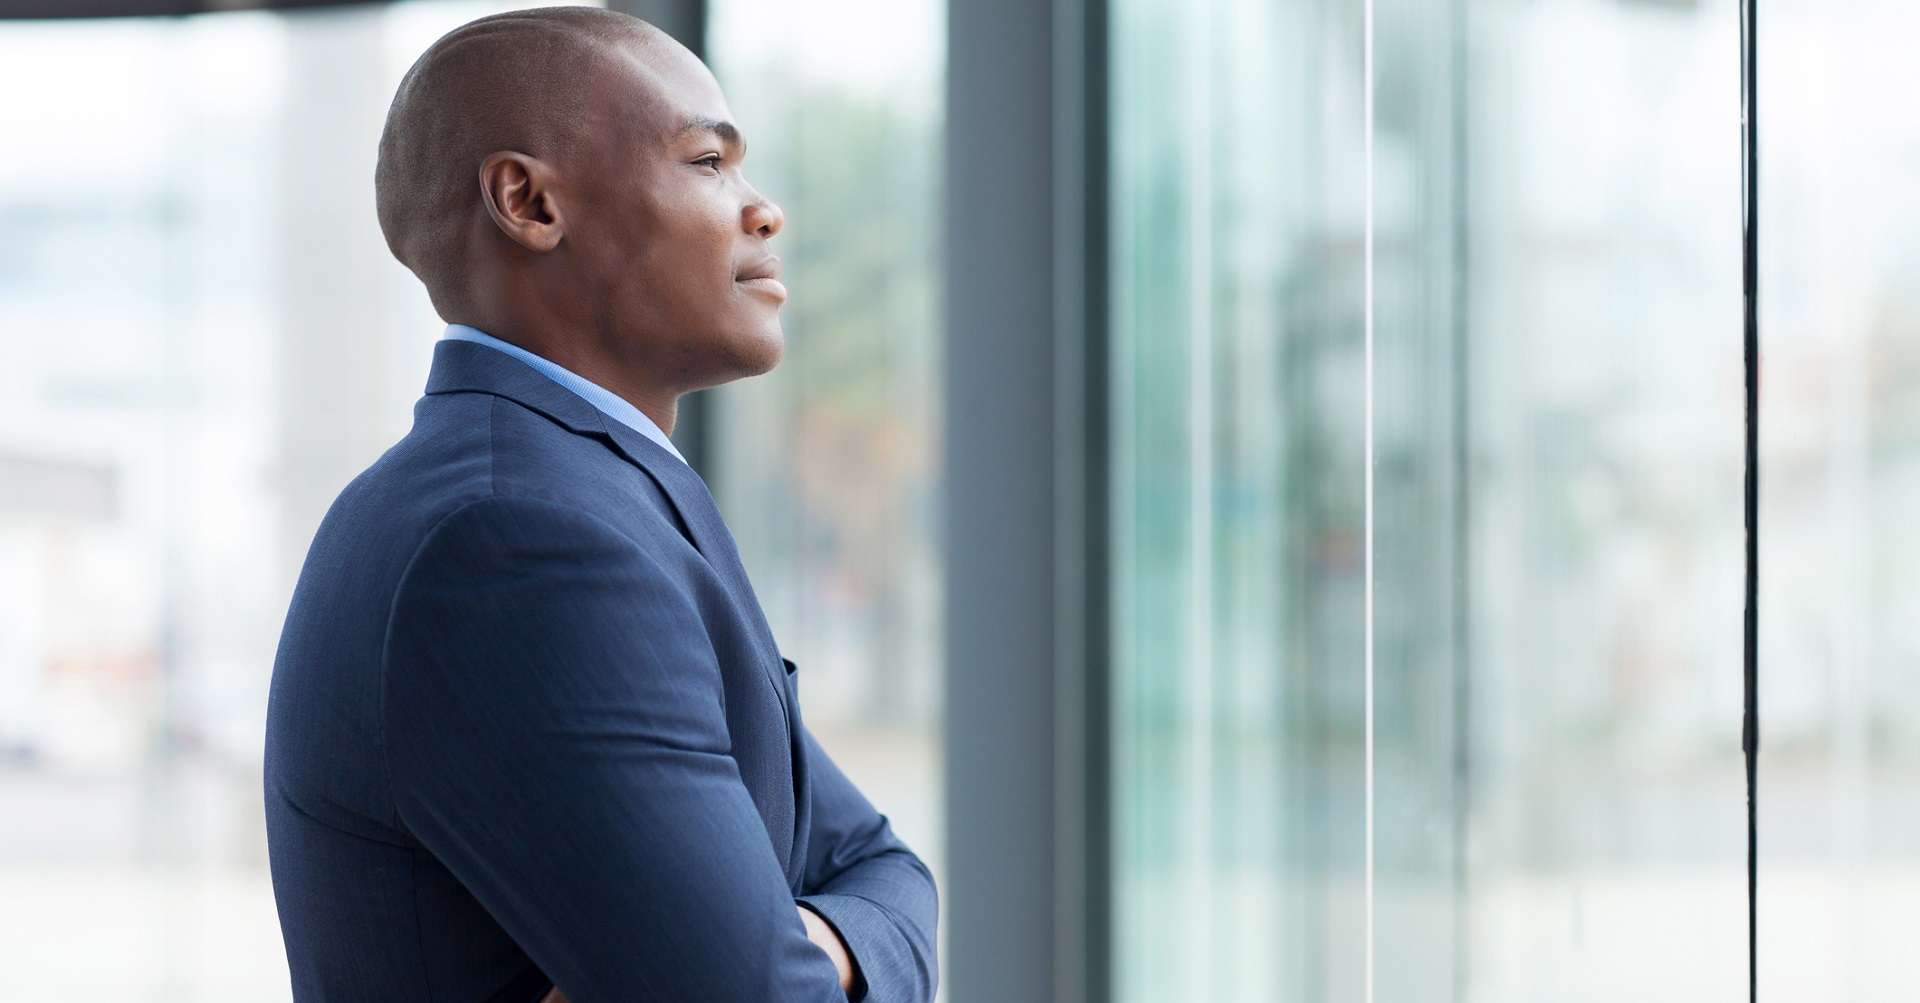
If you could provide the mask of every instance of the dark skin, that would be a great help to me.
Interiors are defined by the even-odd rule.
[[[682,394],[772,370],[785,350],[778,312],[788,297],[768,241],[782,229],[784,213],[749,184],[741,170],[747,145],[711,72],[687,50],[654,30],[606,41],[583,69],[586,98],[572,138],[543,157],[512,149],[498,149],[479,160],[474,197],[459,231],[464,268],[456,288],[429,288],[445,320],[475,327],[557,363],[631,402],[670,435]],[[811,909],[795,904],[810,939],[832,958],[845,992],[855,985],[855,964],[837,932]],[[566,1003],[563,991],[555,986],[543,1003]]]
[[[579,143],[564,156],[544,159],[513,150],[494,151],[478,165],[478,196],[466,228],[467,285],[446,320],[473,326],[542,356],[623,397],[671,435],[681,395],[773,369],[785,351],[779,313],[788,293],[778,280],[781,264],[767,244],[783,227],[784,213],[749,184],[742,171],[747,145],[712,74],[697,58],[668,38],[612,44],[590,77]]]

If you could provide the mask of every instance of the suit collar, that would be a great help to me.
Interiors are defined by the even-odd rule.
[[[703,480],[686,463],[643,434],[608,417],[583,398],[512,356],[474,342],[448,339],[438,342],[425,393],[429,396],[463,392],[483,393],[507,399],[545,416],[574,433],[600,439],[626,460],[650,476],[671,501],[691,542],[712,565],[739,564],[731,539]]]
[[[437,343],[425,392],[428,396],[461,392],[484,393],[508,399],[548,417],[577,434],[607,438],[609,421],[585,400],[517,359],[486,346],[464,341],[444,339]]]

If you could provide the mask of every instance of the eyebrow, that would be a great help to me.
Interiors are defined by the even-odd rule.
[[[686,121],[672,136],[676,139],[694,131],[706,131],[714,134],[727,144],[735,146],[744,146],[744,141],[738,128],[733,122],[705,117],[694,117]]]

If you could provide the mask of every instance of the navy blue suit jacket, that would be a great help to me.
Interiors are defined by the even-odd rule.
[[[297,1001],[532,1001],[554,982],[576,1003],[844,1001],[833,964],[807,938],[794,903],[806,903],[835,926],[855,958],[868,998],[883,1003],[933,998],[935,892],[929,872],[804,730],[791,665],[781,657],[720,516],[698,475],[665,450],[513,358],[480,344],[441,342],[411,433],[345,490],[325,518],[307,558],[278,648],[268,715],[265,786],[272,877]]]

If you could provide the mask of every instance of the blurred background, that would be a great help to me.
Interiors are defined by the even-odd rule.
[[[638,0],[614,5],[657,21],[708,58],[752,144],[748,175],[786,210],[789,358],[774,375],[700,395],[678,435],[719,499],[785,653],[800,663],[809,725],[940,877],[947,918],[949,1000],[1361,1000],[1367,968],[1364,470],[1375,469],[1374,959],[1378,998],[1413,1001],[1737,1000],[1745,990],[1744,790],[1739,749],[1742,605],[1739,56],[1735,0],[978,0]],[[268,1001],[288,998],[258,793],[265,696],[279,625],[310,536],[339,488],[406,432],[441,325],[413,277],[388,257],[373,215],[373,148],[399,76],[440,33],[516,2],[421,0],[206,13],[187,0],[9,0],[0,7],[0,367],[0,963],[12,999]],[[1920,13],[1897,0],[1762,0],[1763,452],[1761,996],[1771,1001],[1920,999],[1920,767],[1920,537],[1903,524],[1920,491],[1920,161],[1920,66],[1906,56]],[[1364,116],[1365,46],[1375,49],[1376,117]],[[1374,368],[1362,356],[1368,305],[1377,330]]]

